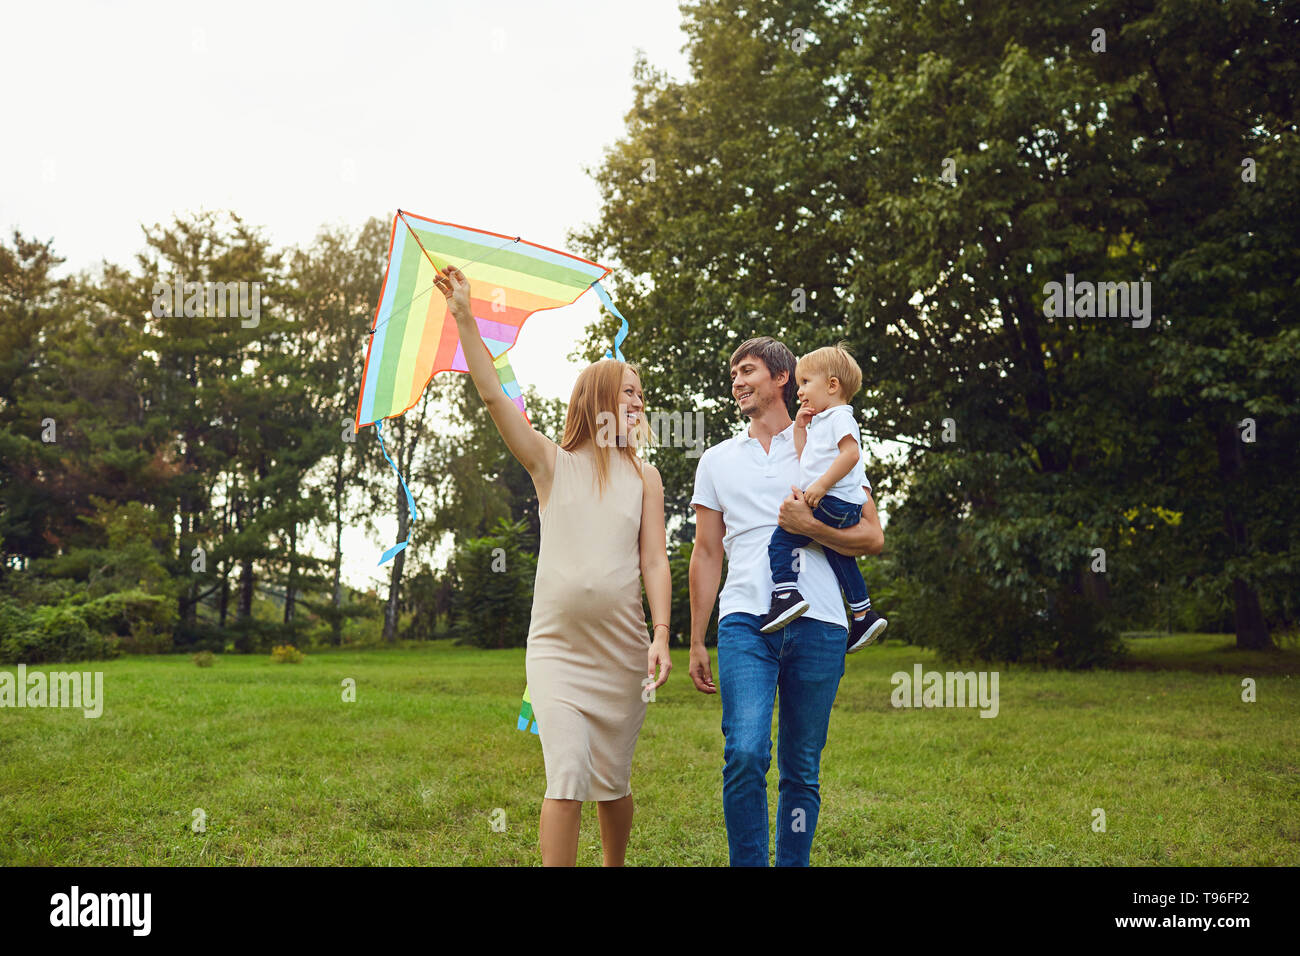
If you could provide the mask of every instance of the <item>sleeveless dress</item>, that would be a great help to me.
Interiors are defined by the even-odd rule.
[[[642,698],[642,680],[646,677],[649,642],[641,595],[639,544],[643,485],[637,468],[609,449],[609,476],[603,498],[596,485],[594,442],[575,452],[557,449],[553,486],[545,508],[540,511],[540,544],[526,657],[527,679],[543,752],[547,784],[545,798],[596,801],[619,799],[630,794],[631,762],[647,705]]]

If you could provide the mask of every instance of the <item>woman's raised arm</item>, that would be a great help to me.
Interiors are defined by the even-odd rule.
[[[557,444],[531,427],[503,390],[493,362],[473,317],[470,302],[470,283],[458,268],[450,266],[435,279],[435,285],[445,296],[458,328],[463,352],[477,390],[511,453],[537,481],[538,475],[548,475],[554,466]]]

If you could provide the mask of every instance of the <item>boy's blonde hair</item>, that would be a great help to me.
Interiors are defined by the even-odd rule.
[[[806,375],[823,375],[838,379],[841,387],[841,397],[846,404],[858,393],[862,384],[862,373],[858,364],[848,350],[846,340],[833,345],[817,349],[800,358],[797,363],[795,373],[796,381]]]

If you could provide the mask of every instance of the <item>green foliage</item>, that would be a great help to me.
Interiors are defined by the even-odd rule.
[[[207,650],[196,652],[191,658],[197,666],[204,668],[214,666],[216,661],[216,657],[214,653]]]
[[[453,582],[448,574],[439,574],[425,566],[407,578],[403,606],[404,625],[400,633],[401,640],[423,641],[448,637],[447,620],[450,614],[453,591]]]
[[[465,541],[456,552],[449,569],[455,583],[453,604],[455,620],[452,631],[460,643],[487,648],[521,647],[527,643],[537,560],[523,545],[527,530],[525,522],[498,519],[493,534]]]
[[[0,663],[26,663],[30,664],[107,659],[118,656],[119,639],[96,630],[91,622],[100,619],[100,608],[69,602],[54,606],[41,606],[26,612],[10,599],[0,599]]]
[[[352,493],[381,465],[374,442],[342,440],[355,411],[355,360],[382,273],[388,228],[374,219],[358,230],[324,230],[313,246],[285,256],[233,214],[202,213],[146,229],[146,249],[130,269],[108,264],[96,275],[57,281],[52,247],[16,235],[0,247],[0,573],[22,608],[56,607],[75,590],[91,599],[127,595],[84,612],[113,622],[86,621],[92,633],[119,637],[123,651],[158,652],[172,647],[221,649],[227,642],[263,652],[274,638],[268,618],[256,623],[264,590],[277,591],[281,639],[304,640],[324,616],[332,641],[340,644],[347,617],[360,610],[336,574],[341,564],[341,536],[335,533],[333,561],[321,561],[300,547],[312,523],[342,528],[367,513],[363,496]],[[262,307],[255,321],[219,314],[173,314],[172,302],[154,303],[156,282],[258,283]],[[74,637],[58,641],[10,635],[12,652],[52,654]],[[48,418],[55,441],[43,441]]]
[[[669,541],[669,564],[671,584],[670,646],[690,646],[691,617],[689,569],[694,543],[690,541],[674,545]],[[719,604],[715,601],[706,630],[706,646],[716,645]],[[651,613],[648,602],[644,598],[643,588],[643,604],[647,622],[651,620]],[[724,556],[721,582],[725,580],[727,562]]]
[[[837,4],[704,0],[684,6],[692,75],[680,83],[640,62],[626,134],[595,173],[604,203],[600,219],[574,237],[588,255],[617,264],[618,298],[636,333],[626,350],[643,368],[648,408],[702,409],[710,445],[736,431],[726,359],[740,341],[762,333],[779,337],[798,355],[844,337],[864,370],[864,390],[855,400],[867,439],[898,442],[901,451],[868,463],[898,581],[895,603],[872,602],[891,619],[890,634],[966,656],[1045,660],[1082,667],[1114,659],[1118,624],[1219,598],[1231,602],[1242,647],[1267,646],[1269,629],[1292,623],[1300,584],[1300,515],[1289,500],[1300,461],[1300,221],[1294,79],[1300,72],[1295,45],[1267,40],[1295,27],[1291,4],[1107,5],[1108,52],[1096,54],[1074,8],[1025,2]],[[1126,317],[1046,317],[1043,286],[1070,273],[1085,281],[1151,282],[1150,326],[1136,329]],[[693,460],[665,448],[654,457],[669,490],[668,511],[689,538]],[[587,340],[586,357],[598,356],[616,323],[608,316]],[[1240,443],[1234,424],[1253,415],[1269,438]],[[1243,183],[1241,159],[1253,156],[1270,178]],[[1160,510],[1184,516],[1175,528],[1152,527]],[[1096,548],[1108,554],[1106,573],[1091,570]]]

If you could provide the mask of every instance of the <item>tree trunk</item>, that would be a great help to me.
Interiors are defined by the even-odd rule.
[[[253,574],[252,561],[249,557],[241,560],[241,568],[240,589],[237,616],[238,621],[246,621],[250,619],[255,579]]]
[[[333,586],[332,601],[335,612],[331,624],[331,643],[335,646],[341,645],[342,637],[341,607],[342,601],[341,579],[343,507],[343,469],[342,452],[336,456],[336,467],[334,487],[334,512],[335,534],[333,564]]]
[[[296,570],[297,523],[295,519],[291,530],[289,544],[289,567],[286,581],[285,602],[283,618],[283,623],[287,626],[293,624],[295,606],[294,601]]]
[[[229,579],[230,568],[228,561],[223,561],[219,570],[221,576],[219,594],[219,626],[223,631],[227,625],[230,592]]]
[[[185,584],[178,595],[178,626],[182,631],[193,633],[197,620],[197,594],[201,583],[191,569],[194,561],[193,548],[195,517],[194,512],[194,498],[188,489],[188,482],[183,487],[178,504],[179,532],[179,563]],[[188,465],[189,455],[187,450],[187,476],[190,472]]]
[[[1234,504],[1241,492],[1240,474],[1243,467],[1243,459],[1240,437],[1234,423],[1230,422],[1220,426],[1217,437],[1225,531],[1228,538],[1228,556],[1233,557],[1245,553],[1248,543],[1244,524],[1240,519]],[[1238,649],[1246,650],[1270,649],[1274,647],[1255,588],[1242,578],[1234,578],[1232,586],[1234,609],[1234,623]]]

